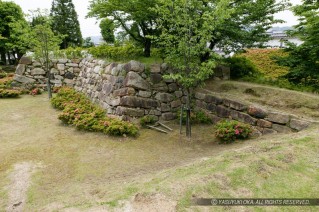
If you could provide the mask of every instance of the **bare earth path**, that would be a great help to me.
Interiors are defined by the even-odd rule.
[[[46,95],[33,97],[25,96],[19,99],[0,99],[0,210],[21,211],[23,207],[25,211],[44,210],[78,207],[91,207],[114,200],[134,196],[137,188],[128,185],[135,182],[139,182],[145,179],[151,179],[154,174],[166,169],[177,167],[207,157],[220,154],[224,151],[250,145],[255,141],[228,146],[219,145],[215,142],[211,126],[194,127],[194,140],[190,142],[179,135],[178,125],[171,123],[167,123],[176,130],[167,135],[148,130],[141,130],[141,135],[137,138],[120,138],[108,137],[102,134],[89,133],[77,131],[72,127],[63,126],[57,118],[59,112],[52,109]],[[42,168],[36,169],[37,164],[41,164]],[[138,208],[141,201],[137,202],[134,203]]]

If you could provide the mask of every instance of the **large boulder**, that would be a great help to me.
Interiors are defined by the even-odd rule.
[[[167,121],[176,119],[176,114],[175,114],[171,112],[166,112],[168,113],[163,113],[161,117],[163,119],[161,120]]]
[[[123,96],[131,96],[135,95],[135,90],[134,88],[126,87],[127,88],[122,88],[114,91],[113,94],[115,97],[120,96],[120,97]]]
[[[28,57],[22,56],[24,57],[21,57],[20,61],[19,59],[19,64],[29,65],[32,64],[32,59]]]
[[[125,107],[117,107],[116,112],[116,114],[121,116],[124,115],[130,116],[133,117],[141,117],[145,115],[145,111],[142,109],[129,108]]]
[[[155,97],[156,99],[162,102],[167,103],[172,102],[174,100],[174,96],[172,94],[166,93],[157,93]]]
[[[224,105],[231,108],[239,111],[243,111],[247,109],[247,106],[239,102],[227,99],[224,99],[223,102]]]
[[[132,71],[130,71],[127,75],[124,81],[124,85],[127,87],[131,87],[142,90],[150,90],[150,84],[145,80],[138,74]]]
[[[145,68],[145,65],[137,61],[131,60],[133,61],[128,62],[130,63],[125,64],[124,69],[128,71],[132,71],[135,72],[140,73],[144,72]]]
[[[15,75],[14,77],[14,81],[16,81],[20,83],[27,84],[31,84],[36,82],[36,80],[34,80],[34,79],[19,75]]]
[[[282,124],[287,124],[289,122],[290,118],[290,116],[286,114],[272,112],[268,114],[267,120],[275,123]]]
[[[247,111],[249,115],[251,115],[258,118],[265,118],[267,115],[267,111],[264,110],[255,106],[249,106]]]
[[[222,104],[223,100],[221,98],[213,96],[214,95],[206,94],[204,101],[208,103],[212,103],[218,105],[218,104]]]
[[[158,107],[158,102],[154,100],[150,99],[143,98],[134,96],[124,96],[126,97],[122,97],[120,101],[120,106],[124,106],[140,108],[145,108],[149,109],[150,108],[154,108]]]
[[[33,68],[35,69],[31,70],[31,75],[44,75],[45,73],[45,71],[41,68]]]
[[[26,65],[24,64],[19,64],[16,69],[16,72],[15,73],[19,75],[23,75],[26,69]]]
[[[310,124],[309,122],[301,120],[295,119],[291,119],[290,122],[290,128],[294,129],[295,130],[300,131],[307,128]]]

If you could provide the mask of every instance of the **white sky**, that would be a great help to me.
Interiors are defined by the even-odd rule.
[[[99,25],[96,20],[96,19],[91,18],[87,19],[84,17],[87,15],[88,11],[89,1],[87,0],[73,0],[80,24],[81,28],[81,31],[84,38],[90,36],[96,36],[100,35],[100,30]],[[52,0],[4,0],[7,1],[12,1],[21,6],[22,10],[26,13],[30,10],[34,10],[38,8],[42,9],[46,9],[50,10],[51,6]],[[297,18],[289,11],[285,11],[275,15],[277,16],[274,17],[282,19],[286,21],[286,23],[282,24],[278,24],[274,26],[289,26],[297,24]],[[301,0],[290,0],[291,3],[296,4],[300,4]]]

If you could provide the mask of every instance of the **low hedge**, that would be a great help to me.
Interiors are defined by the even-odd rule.
[[[53,107],[62,111],[58,118],[64,123],[66,124],[75,126],[77,129],[81,130],[97,132],[101,132],[109,135],[120,136],[136,136],[138,132],[137,126],[133,124],[128,122],[122,121],[118,119],[107,117],[103,109],[98,106],[91,103],[89,99],[82,94],[77,92],[71,88],[60,88],[56,96],[51,99],[51,103]]]
[[[222,120],[215,125],[215,136],[221,140],[223,142],[227,143],[231,143],[235,141],[237,139],[247,139],[250,135],[252,132],[252,127],[248,124],[247,124],[233,120]]]
[[[15,98],[19,97],[19,96],[21,93],[19,91],[6,89],[0,89],[0,98]]]

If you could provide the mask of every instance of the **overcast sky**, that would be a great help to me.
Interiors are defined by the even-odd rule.
[[[94,36],[100,35],[100,30],[99,25],[96,20],[96,19],[91,18],[87,19],[84,17],[87,15],[88,11],[89,1],[87,0],[73,0],[80,24],[83,37]],[[38,8],[42,9],[46,9],[50,10],[52,0],[4,0],[7,1],[12,1],[21,6],[22,10],[27,14],[29,10],[34,10]],[[297,24],[297,18],[293,16],[293,15],[290,11],[286,11],[275,15],[277,16],[276,17],[276,18],[280,18],[286,21],[286,23],[278,25],[278,24],[275,26],[289,26]],[[296,4],[300,4],[301,0],[290,0],[291,3]]]

